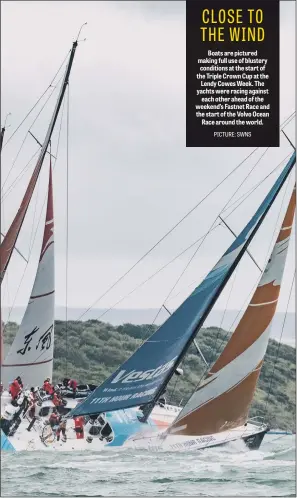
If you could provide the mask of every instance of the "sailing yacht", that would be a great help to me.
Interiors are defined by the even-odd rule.
[[[54,219],[52,165],[50,161],[46,213],[43,238],[34,284],[26,310],[13,342],[4,361],[2,357],[3,351],[2,321],[1,319],[1,381],[5,390],[1,393],[1,415],[4,419],[14,412],[11,408],[11,397],[8,391],[8,386],[16,377],[21,376],[25,392],[36,386],[41,386],[45,378],[53,376],[54,336],[55,289],[54,240]],[[55,408],[52,399],[43,399],[37,408],[36,421],[31,427],[31,421],[27,415],[22,418],[18,416],[6,435],[1,429],[1,447],[7,449],[24,450],[29,449],[33,450],[46,448],[71,450],[74,442],[90,447],[86,440],[81,441],[80,433],[76,431],[75,421],[68,421],[69,436],[67,442],[61,443],[54,438],[48,437],[49,427],[47,423],[49,416]],[[57,102],[34,170],[19,209],[0,247],[1,279],[2,283],[14,249],[32,197],[46,155],[68,83],[71,69],[78,41],[75,41],[72,47]],[[180,408],[169,405],[163,406],[157,405],[154,409],[150,419],[150,423],[159,427],[168,426],[175,418]],[[65,415],[81,401],[79,395],[74,399],[68,399],[63,409]],[[109,425],[104,421],[105,431],[109,435],[97,441],[100,447],[111,440]],[[126,423],[126,414],[117,414],[117,420]],[[1,131],[1,149],[5,130],[4,126]]]
[[[222,445],[241,438],[249,447],[258,448],[269,427],[264,423],[248,422],[248,412],[255,390],[268,343],[271,324],[277,304],[295,210],[295,187],[292,195],[285,218],[273,251],[254,295],[247,310],[223,352],[211,369],[202,385],[198,387],[169,428],[160,431],[151,428],[147,422],[161,393],[166,386],[190,345],[262,223],[281,188],[291,172],[296,160],[295,151],[280,175],[253,217],[202,282],[194,291],[157,331],[122,365],[87,398],[70,412],[69,416],[87,416],[100,417],[102,413],[131,409],[136,406],[141,406],[142,416],[136,415],[134,423],[138,421],[143,424],[139,433],[132,435],[123,443],[125,447],[153,449],[202,449],[208,446]]]
[[[286,260],[296,205],[296,187],[295,185],[292,194],[277,240],[258,285],[243,316],[223,351],[209,371],[201,384],[192,395],[179,414],[173,424],[166,430],[145,438],[140,434],[130,437],[127,446],[169,450],[180,449],[196,450],[209,446],[214,446],[241,439],[251,448],[259,447],[264,436],[269,429],[261,420],[249,420],[248,415],[267,348],[272,323],[278,301]]]
[[[26,415],[18,419],[12,432],[1,433],[1,443],[3,447],[16,450],[85,450],[116,446],[161,449],[197,449],[242,439],[251,447],[258,447],[268,429],[267,425],[248,422],[248,411],[267,346],[270,326],[276,307],[293,219],[295,192],[292,197],[280,235],[271,258],[259,284],[258,292],[222,354],[210,371],[206,378],[183,408],[166,404],[161,407],[160,398],[172,376],[176,373],[184,356],[268,213],[274,201],[291,172],[296,160],[294,152],[253,217],[204,280],[156,332],[121,366],[86,398],[68,399],[63,411],[67,421],[67,440],[59,441],[47,421],[54,408],[52,399],[43,400],[38,408],[34,424]],[[50,164],[47,206],[43,240],[34,284],[26,311],[13,343],[2,365],[1,370],[5,388],[18,374],[22,377],[25,389],[41,384],[46,377],[52,377],[54,346],[54,233],[53,184]],[[39,176],[66,90],[77,45],[77,40],[73,45],[57,102],[38,160],[20,207],[1,245],[1,282],[4,277]],[[1,397],[1,413],[9,412],[10,398],[6,390]],[[262,296],[263,290],[267,291],[267,299]],[[258,324],[266,325],[260,330]]]

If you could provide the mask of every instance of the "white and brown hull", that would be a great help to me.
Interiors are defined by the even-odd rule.
[[[237,442],[241,442],[247,447],[252,450],[258,450],[265,435],[269,430],[268,426],[263,424],[261,426],[249,423],[247,425],[219,433],[200,436],[167,435],[165,431],[162,433],[147,432],[133,436],[125,443],[124,448],[145,449],[152,451],[196,451],[231,444]]]

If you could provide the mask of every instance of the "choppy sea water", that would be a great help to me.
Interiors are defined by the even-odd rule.
[[[209,496],[296,496],[295,481],[295,436],[274,436],[267,435],[259,451],[248,451],[241,441],[227,447],[208,449],[193,453],[176,453],[172,452],[152,453],[144,451],[131,451],[115,449],[98,452],[25,452],[13,454],[3,453],[1,460],[1,496],[83,496]]]

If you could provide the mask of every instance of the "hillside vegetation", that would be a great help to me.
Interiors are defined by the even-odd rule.
[[[126,324],[115,327],[109,324],[95,320],[84,322],[69,321],[66,334],[66,323],[62,321],[56,321],[55,328],[54,379],[55,383],[66,376],[72,377],[82,383],[86,382],[99,384],[133,353],[141,343],[145,339],[155,330],[156,326]],[[295,430],[295,389],[296,351],[292,347],[270,340],[254,401],[251,408],[250,416],[263,416],[275,428],[290,430]],[[182,365],[184,372],[182,377],[173,376],[167,391],[167,401],[177,404],[185,402],[198,384],[206,367],[192,345]],[[211,363],[215,360],[227,341],[229,333],[216,327],[209,327],[200,331],[197,338],[200,347],[207,361]],[[4,337],[5,345],[9,346],[12,342],[18,326],[14,323],[9,322],[5,328]]]

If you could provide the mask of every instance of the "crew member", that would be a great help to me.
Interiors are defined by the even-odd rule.
[[[12,400],[15,400],[17,398],[21,391],[22,387],[22,383],[20,377],[18,377],[10,384],[9,388],[9,392],[12,398]]]
[[[68,383],[68,387],[73,390],[73,398],[75,398],[77,390],[77,386],[78,384],[76,380],[72,379],[70,379]]]
[[[16,379],[18,382],[21,388],[22,390],[23,388],[23,384],[20,376],[19,375]]]
[[[4,411],[4,412],[1,417],[1,428],[6,436],[7,435],[8,435],[16,413],[17,412],[19,411],[19,408],[15,402],[12,402],[15,404],[9,404],[5,406]]]
[[[64,378],[62,382],[63,386],[66,388],[67,388],[70,381],[70,379],[68,378]]]
[[[31,419],[35,416],[36,409],[37,395],[37,388],[35,387],[31,387],[30,391],[29,400],[29,410],[28,414]]]
[[[67,441],[66,430],[66,426],[67,422],[66,419],[61,419],[59,423],[59,426],[57,430],[57,441],[61,440],[60,439],[60,434],[62,433],[63,438],[62,439],[63,442],[65,442]]]
[[[54,391],[54,389],[51,383],[50,384],[50,379],[49,377],[45,379],[43,386],[43,390],[49,395],[53,395]]]
[[[51,426],[51,428],[55,430],[59,424],[60,420],[58,415],[57,410],[58,409],[54,408],[52,413],[49,418],[49,422]]]
[[[55,391],[54,391],[52,399],[53,404],[57,407],[61,406],[62,404],[62,400],[58,393]]]

